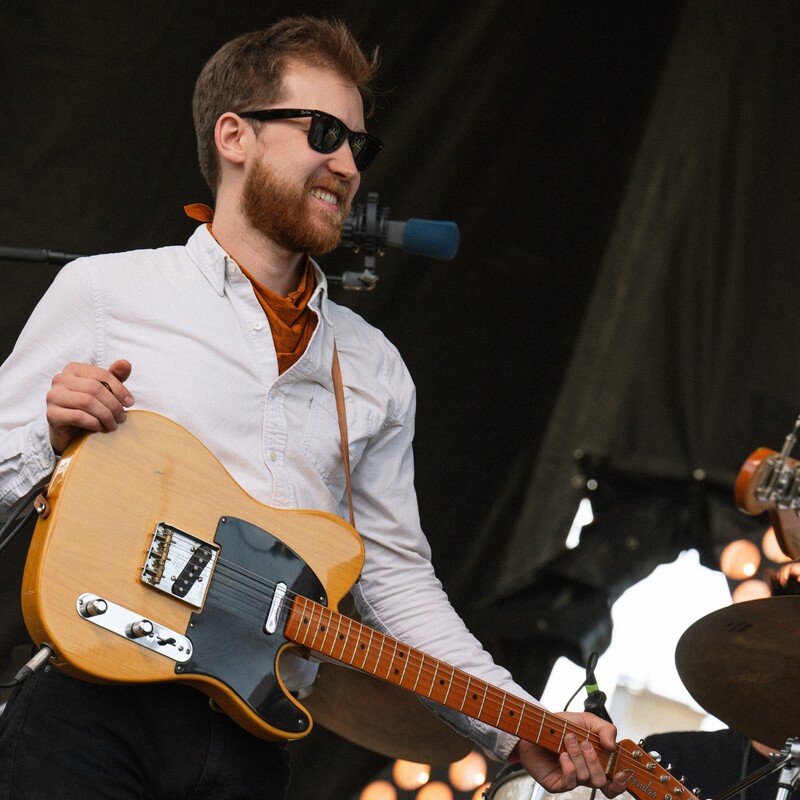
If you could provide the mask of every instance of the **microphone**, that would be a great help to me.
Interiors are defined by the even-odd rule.
[[[587,697],[584,702],[584,710],[614,724],[607,710],[605,705],[607,697],[605,693],[600,690],[594,672],[599,655],[597,651],[593,651],[590,655],[587,664],[585,685],[587,693]]]
[[[459,228],[455,222],[411,218],[405,222],[388,220],[390,208],[378,208],[378,193],[370,192],[366,204],[355,204],[344,223],[341,241],[341,246],[361,250],[367,257],[379,253],[387,246],[400,248],[408,254],[426,256],[441,260],[450,260],[454,258],[458,249],[460,238]]]

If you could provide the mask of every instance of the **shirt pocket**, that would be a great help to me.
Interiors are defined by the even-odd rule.
[[[344,488],[345,482],[340,430],[335,395],[317,382],[314,388],[308,410],[308,414],[300,448],[303,455],[328,485],[333,484]],[[346,409],[350,464],[351,472],[355,469],[362,456],[372,432],[377,414],[367,405],[356,401],[353,396],[346,393],[345,405]]]

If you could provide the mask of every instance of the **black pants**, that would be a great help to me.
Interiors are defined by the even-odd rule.
[[[240,728],[225,715],[211,709],[207,697],[193,688],[176,684],[137,686],[104,686],[77,681],[48,666],[26,680],[10,700],[0,720],[0,800],[179,800],[284,800],[289,779],[288,758],[282,745],[257,739]]]

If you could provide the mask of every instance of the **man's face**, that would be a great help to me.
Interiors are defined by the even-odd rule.
[[[264,122],[258,136],[256,154],[249,164],[242,193],[242,209],[251,225],[284,249],[294,252],[326,253],[338,246],[343,225],[361,180],[347,141],[331,154],[318,153],[309,146],[307,139],[310,118]],[[363,105],[358,89],[333,71],[298,63],[289,63],[284,74],[282,99],[269,107],[315,109],[337,116],[352,130],[364,131]]]

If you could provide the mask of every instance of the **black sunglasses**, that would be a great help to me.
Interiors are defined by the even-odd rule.
[[[341,120],[329,114],[316,110],[292,109],[269,109],[238,112],[240,117],[263,121],[304,118],[311,117],[311,122],[308,133],[308,143],[315,151],[326,154],[333,153],[348,139],[356,167],[360,171],[366,170],[383,147],[383,143],[377,138],[369,134],[351,131]]]

